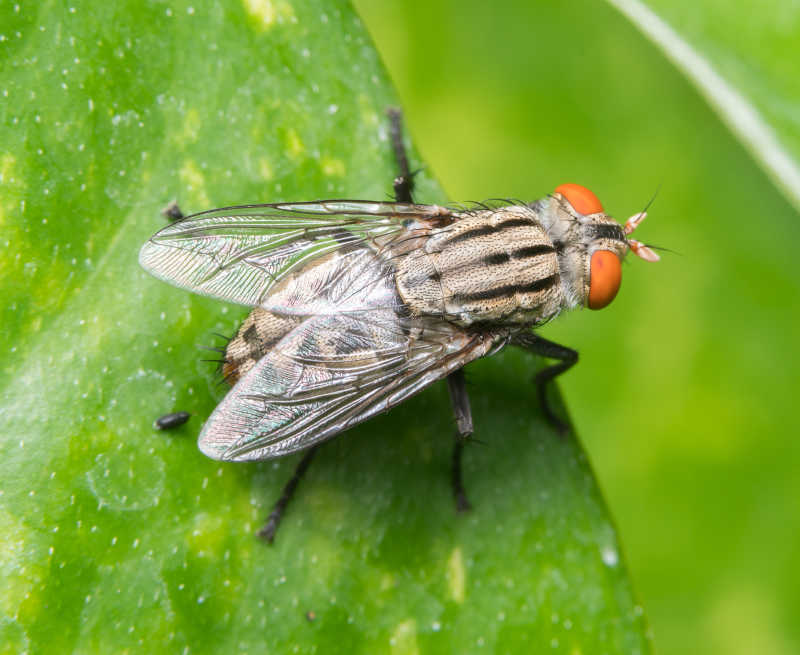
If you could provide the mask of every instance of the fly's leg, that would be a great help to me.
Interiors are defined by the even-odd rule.
[[[181,219],[185,217],[185,216],[179,207],[177,201],[173,200],[161,211],[162,215],[171,221],[176,221]]]
[[[315,446],[309,449],[298,464],[292,476],[283,489],[280,497],[274,506],[265,523],[257,533],[257,536],[262,538],[271,544],[273,541],[279,524],[282,518],[288,504],[295,493],[298,483],[307,470],[319,446]]]
[[[396,202],[413,203],[412,195],[414,187],[414,182],[413,178],[415,174],[410,171],[409,164],[403,140],[402,113],[398,108],[388,108],[387,113],[390,120],[390,135],[394,152],[398,167],[399,173],[393,182]]]
[[[448,376],[447,381],[452,405],[456,420],[457,429],[451,463],[451,482],[457,510],[458,512],[468,511],[471,507],[464,488],[462,472],[462,457],[464,445],[473,432],[473,425],[463,370],[458,370]],[[387,113],[390,120],[390,135],[399,173],[393,183],[396,202],[413,203],[414,175],[410,170],[408,159],[403,140],[402,113],[398,108],[388,108]]]
[[[447,377],[448,388],[456,421],[457,429],[451,464],[451,482],[457,511],[461,512],[468,511],[471,507],[464,488],[462,473],[462,457],[464,445],[473,432],[473,423],[463,370],[459,369]]]
[[[524,332],[515,336],[512,341],[513,344],[537,355],[552,359],[561,360],[556,364],[547,367],[535,375],[533,380],[536,385],[539,402],[545,415],[548,420],[562,436],[567,434],[569,430],[569,425],[556,415],[548,400],[547,391],[547,386],[550,381],[570,368],[578,361],[578,352],[572,349],[544,339],[531,332]]]

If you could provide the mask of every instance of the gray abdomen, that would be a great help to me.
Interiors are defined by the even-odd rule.
[[[513,325],[531,325],[548,319],[560,310],[562,297],[557,256],[552,242],[532,211],[525,207],[509,207],[495,210],[485,210],[465,215],[451,225],[431,231],[423,246],[400,259],[396,274],[397,288],[404,301],[414,314],[438,316],[462,325],[485,322]]]

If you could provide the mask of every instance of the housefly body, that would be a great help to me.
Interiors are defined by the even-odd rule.
[[[629,236],[646,215],[639,212],[622,226],[606,214],[594,193],[576,184],[563,184],[550,195],[531,203],[506,201],[462,209],[412,202],[413,179],[403,146],[399,111],[390,111],[392,139],[401,174],[395,181],[396,202],[340,200],[237,206],[203,212],[176,221],[155,234],[141,249],[140,265],[157,277],[191,291],[254,308],[225,349],[222,370],[232,388],[210,416],[199,437],[199,450],[216,460],[261,461],[308,449],[260,534],[271,541],[283,511],[318,444],[374,415],[384,412],[438,380],[447,378],[458,430],[453,459],[453,489],[459,510],[469,507],[461,480],[461,448],[474,429],[461,367],[511,344],[558,361],[536,375],[539,399],[548,418],[562,431],[567,428],[547,404],[545,384],[577,362],[577,352],[543,339],[531,330],[569,308],[601,309],[613,300],[621,283],[621,262],[629,251],[650,262],[659,259],[651,249]]]

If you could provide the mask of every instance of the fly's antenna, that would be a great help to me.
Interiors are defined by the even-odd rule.
[[[643,209],[642,212],[646,212],[653,203],[658,195],[662,186],[660,182],[654,193]]]
[[[649,246],[635,239],[628,239],[628,243],[633,253],[642,259],[649,262],[656,262],[660,260],[660,256]],[[643,210],[632,216],[627,220],[624,226],[624,232],[626,236],[631,234],[647,216],[647,211],[654,201],[660,190],[660,184]]]
[[[647,243],[649,244],[643,244],[647,247],[653,250],[657,251],[670,253],[676,255],[682,255],[682,253],[672,249]]]
[[[642,259],[649,262],[656,262],[660,260],[660,256],[647,245],[634,239],[628,239],[628,243],[633,253]]]

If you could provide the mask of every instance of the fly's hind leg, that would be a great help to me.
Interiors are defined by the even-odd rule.
[[[299,325],[301,319],[297,317],[285,316],[270,312],[260,307],[256,307],[251,312],[228,343],[224,353],[222,371],[225,381],[232,386],[245,375],[283,338]],[[315,446],[308,450],[298,464],[292,476],[283,488],[281,494],[262,528],[257,532],[258,536],[272,544],[279,524],[288,505],[292,498],[301,479],[310,465],[317,448]]]
[[[537,388],[537,393],[540,405],[547,419],[563,437],[569,432],[569,425],[556,414],[548,400],[547,387],[549,382],[573,366],[578,360],[578,352],[572,349],[544,339],[531,332],[524,332],[515,336],[512,340],[513,344],[542,357],[559,360],[559,362],[545,368],[535,375],[533,380]]]
[[[390,120],[390,133],[392,145],[399,172],[393,183],[396,202],[413,203],[412,195],[414,188],[414,174],[410,170],[408,159],[403,141],[402,112],[396,108],[388,108],[387,113]]]
[[[466,388],[463,370],[459,369],[447,377],[448,388],[456,421],[457,429],[451,463],[451,482],[457,511],[462,512],[470,510],[471,506],[464,489],[462,471],[462,457],[464,445],[473,432],[473,425],[470,406]]]
[[[257,535],[269,543],[273,542],[278,526],[282,518],[287,506],[295,492],[300,480],[306,472],[319,446],[313,446],[306,453],[298,464],[290,480],[286,483],[278,500],[275,504],[264,525],[258,530]]]

